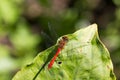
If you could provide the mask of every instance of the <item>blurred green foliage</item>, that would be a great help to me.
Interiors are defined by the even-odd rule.
[[[50,0],[52,1],[46,0],[0,0],[0,66],[1,64],[0,71],[0,80],[10,80],[15,73],[23,66],[34,58],[38,52],[43,50],[49,47],[54,44],[59,36],[66,34],[71,33],[80,28],[84,26],[88,25],[92,23],[97,23],[99,26],[99,30],[100,36],[102,40],[106,45],[110,51],[112,60],[114,64],[114,67],[117,78],[120,79],[120,49],[120,35],[119,37],[120,29],[120,1],[118,0],[66,0]]]

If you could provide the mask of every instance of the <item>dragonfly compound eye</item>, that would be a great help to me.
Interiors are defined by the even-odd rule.
[[[66,36],[64,36],[62,37],[63,41],[67,42],[68,41],[68,37]]]

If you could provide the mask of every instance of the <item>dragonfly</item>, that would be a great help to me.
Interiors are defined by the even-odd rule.
[[[68,37],[67,36],[63,36],[59,41],[58,43],[58,47],[56,52],[54,56],[50,62],[48,66],[48,69],[50,69],[54,63],[57,57],[64,47],[67,42],[68,42]],[[57,35],[55,31],[50,25],[50,23],[48,23],[48,26],[49,30],[53,32],[54,33],[50,35],[52,36],[58,36]],[[48,40],[48,39],[50,39],[49,36],[46,36],[48,35],[42,32],[43,35],[47,37],[47,42]],[[51,40],[50,40],[48,41],[53,41]],[[54,34],[55,34],[56,35],[54,35]],[[52,42],[52,43],[53,43],[54,42]]]
[[[58,44],[58,48],[55,54],[52,59],[48,65],[48,69],[51,69],[57,57],[64,47],[65,45],[68,41],[68,37],[67,36],[63,36],[62,39],[59,40]]]

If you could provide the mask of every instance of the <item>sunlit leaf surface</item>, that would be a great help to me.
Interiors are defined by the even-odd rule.
[[[96,23],[85,28],[79,30],[72,34],[65,35],[67,36],[69,40],[57,58],[51,69],[48,70],[48,65],[50,61],[56,52],[58,43],[55,44],[55,45],[48,49],[44,51],[39,53],[37,57],[32,62],[21,69],[13,78],[13,80],[116,80],[115,76],[113,72],[113,67],[110,56],[108,51],[101,41],[100,40],[98,36],[97,26]],[[62,62],[61,64],[57,64],[60,62]],[[59,37],[58,42],[60,39]]]

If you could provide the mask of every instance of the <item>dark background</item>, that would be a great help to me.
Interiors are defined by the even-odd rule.
[[[14,76],[17,71],[27,63],[33,60],[33,59],[38,53],[55,44],[58,37],[70,33],[72,33],[77,30],[83,27],[85,27],[93,23],[97,23],[98,24],[99,32],[100,37],[102,41],[106,46],[110,52],[111,57],[114,65],[114,71],[118,79],[119,80],[120,80],[120,31],[120,0],[0,0],[0,80],[9,80]]]

